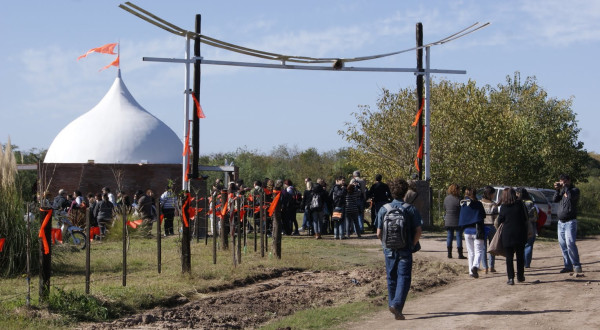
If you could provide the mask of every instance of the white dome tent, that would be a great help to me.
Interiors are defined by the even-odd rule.
[[[68,124],[55,138],[48,150],[38,176],[43,189],[54,195],[59,189],[66,189],[69,193],[79,189],[82,193],[98,193],[104,185],[111,187],[113,191],[122,190],[132,196],[137,189],[151,189],[156,193],[161,193],[170,181],[174,183],[174,189],[180,189],[183,144],[175,132],[160,120],[141,107],[128,90],[121,78],[120,69],[118,75],[108,92],[97,105]]]
[[[44,163],[78,163],[113,164],[174,164],[181,163],[182,157],[183,144],[172,129],[141,107],[130,93],[121,78],[119,73],[112,86],[105,96],[96,106],[67,125],[56,137],[49,148]]]

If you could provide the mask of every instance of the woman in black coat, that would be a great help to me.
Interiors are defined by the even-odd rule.
[[[527,238],[527,224],[528,218],[526,215],[523,203],[517,199],[515,190],[511,188],[504,188],[501,196],[498,220],[498,224],[504,224],[501,235],[502,243],[505,249],[506,255],[506,264],[508,280],[507,284],[514,285],[514,270],[513,257],[516,252],[517,268],[517,279],[519,283],[525,281],[524,270],[524,249]]]

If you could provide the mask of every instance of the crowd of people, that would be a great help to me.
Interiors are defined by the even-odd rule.
[[[468,259],[469,276],[478,279],[480,269],[486,273],[495,271],[495,255],[487,252],[489,245],[498,231],[506,262],[507,284],[514,285],[515,274],[518,282],[525,282],[525,269],[531,267],[533,255],[533,246],[537,235],[539,210],[532,200],[526,188],[520,187],[515,189],[510,187],[503,188],[498,203],[494,202],[495,190],[492,186],[483,187],[481,200],[477,198],[475,189],[468,187],[464,188],[462,196],[458,184],[451,184],[443,203],[445,212],[444,219],[447,232],[447,257],[452,258],[453,242],[456,237],[457,252],[460,259]],[[558,203],[558,238],[563,256],[564,266],[560,273],[574,272],[578,274],[582,272],[578,251],[575,242],[577,227],[577,205],[579,197],[579,190],[572,183],[568,175],[561,175],[559,181],[554,184],[555,193],[552,202]],[[463,237],[467,248],[468,257],[463,256]],[[514,262],[515,258],[517,267],[515,273]]]
[[[118,190],[116,197],[109,187],[103,187],[100,192],[96,193],[91,192],[84,196],[79,189],[70,194],[64,189],[60,189],[57,196],[50,202],[51,197],[49,193],[45,194],[45,199],[55,211],[62,212],[67,215],[74,225],[83,226],[87,210],[89,210],[90,226],[98,226],[100,230],[100,237],[106,236],[107,228],[111,226],[118,210],[125,206],[125,212],[134,214],[142,220],[141,231],[144,236],[151,237],[152,224],[157,220],[156,199],[154,192],[150,189],[144,190],[137,190],[132,198],[126,193]],[[166,187],[165,192],[159,196],[159,205],[164,222],[164,236],[174,235],[173,220],[178,206],[177,197],[170,187]]]

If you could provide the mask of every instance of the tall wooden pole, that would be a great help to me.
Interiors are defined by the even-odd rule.
[[[39,287],[39,298],[40,302],[44,302],[48,299],[50,290],[51,266],[51,255],[52,247],[51,240],[52,220],[51,216],[53,211],[51,208],[40,208],[40,214],[42,225],[48,215],[49,219],[41,233],[44,238],[40,238],[40,244],[39,242],[40,250],[39,258],[40,264]],[[46,253],[43,241],[44,239],[47,243],[48,247],[48,253]]]
[[[191,201],[188,199],[191,199],[191,194],[187,193],[185,197],[184,203],[182,205],[182,217],[186,217],[188,225],[186,226],[185,222],[183,222],[182,229],[181,255],[182,259],[182,273],[191,273],[191,257],[190,234],[190,230],[189,223],[191,219],[189,219],[189,208]]]
[[[85,229],[87,242],[86,242],[86,249],[85,282],[85,293],[89,296],[90,291],[91,257],[91,222],[90,218],[91,218],[90,214],[91,212],[90,208],[86,208],[86,231]]]
[[[157,237],[157,270],[159,275],[161,273],[162,259],[161,261],[162,252],[161,239],[162,241],[161,224],[161,217],[162,213],[160,207],[160,202],[159,198],[156,198],[155,202],[155,206],[157,213],[157,233],[156,231]]]
[[[125,287],[127,282],[127,244],[128,237],[127,222],[127,207],[124,203],[121,207],[122,215],[122,286]]]
[[[416,79],[417,112],[423,107],[423,74],[417,74]],[[423,142],[423,115],[421,115],[418,121],[416,134],[417,138],[416,145],[417,153]],[[422,23],[416,23],[416,43],[417,47],[423,46],[423,28]],[[418,47],[417,52],[417,69],[422,72],[423,70],[423,49]],[[422,158],[417,158],[418,168],[418,179],[421,180],[423,179],[423,162]]]
[[[201,64],[199,59],[200,57],[200,37],[198,37],[201,32],[201,15],[197,13],[195,21],[195,31],[197,35],[194,39],[194,57],[197,59],[194,63],[194,75],[193,92],[196,99],[200,103],[200,86]],[[196,104],[194,101],[193,122],[192,149],[193,154],[192,165],[191,178],[196,179],[199,177],[198,171],[199,151],[199,135],[200,131],[199,124],[198,109]]]
[[[220,233],[221,249],[223,250],[227,250],[228,248],[228,234],[226,226],[229,221],[230,220],[226,218],[226,215],[222,213],[222,217],[220,217]],[[227,190],[222,190],[221,193],[221,212],[225,209],[228,202],[228,195]]]

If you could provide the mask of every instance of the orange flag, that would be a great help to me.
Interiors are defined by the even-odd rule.
[[[113,66],[119,67],[119,56],[117,56],[117,58],[112,62],[101,69],[98,71],[101,71],[110,67]]]
[[[112,44],[107,44],[100,47],[90,49],[84,54],[78,57],[77,60],[81,59],[94,52],[108,54],[114,55],[117,53],[114,53],[114,49],[117,45],[117,43],[110,43]]]
[[[197,99],[194,94],[195,93],[191,93],[193,99],[197,109],[197,114],[198,118],[206,118],[203,112],[202,108],[199,103]]]

